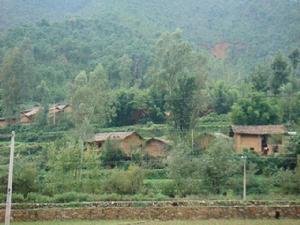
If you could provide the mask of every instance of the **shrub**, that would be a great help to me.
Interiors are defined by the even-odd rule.
[[[90,201],[89,195],[88,194],[73,192],[66,192],[68,193],[58,194],[53,196],[53,201],[56,203],[64,203],[75,202],[79,202]]]
[[[37,171],[36,166],[32,163],[25,163],[21,161],[19,161],[15,163],[14,174],[13,187],[14,185],[14,191],[24,194],[26,196],[28,193],[33,192],[37,190],[37,186],[36,181]]]
[[[285,194],[296,194],[300,193],[300,182],[299,180],[300,176],[300,172],[298,168],[295,174],[293,171],[287,170],[281,170],[277,172],[273,178],[273,184],[278,187],[279,187],[281,191]]]
[[[146,169],[148,170],[144,170],[146,180],[147,179],[168,179],[168,170],[166,169]]]
[[[170,181],[172,182],[167,182],[163,183],[162,187],[161,188],[162,194],[163,194],[169,197],[174,198],[176,195],[176,186],[174,181]]]
[[[17,203],[21,203],[25,202],[24,196],[21,194],[17,193],[13,193],[12,198],[12,202]]]
[[[104,186],[104,191],[108,193],[127,194],[135,194],[142,190],[143,184],[143,180],[144,178],[143,173],[139,167],[131,166],[130,166],[128,170],[129,171],[125,171],[115,170],[109,178],[105,181]]]
[[[0,203],[4,203],[6,200],[6,195],[4,193],[0,193]]]
[[[266,177],[253,175],[252,174],[247,176],[247,194],[267,194],[271,188],[271,187],[270,183]],[[228,184],[228,189],[226,190],[231,190],[236,194],[242,195],[243,191],[243,177],[241,176],[236,176],[229,179]]]
[[[28,193],[26,200],[26,201],[36,203],[46,203],[51,202],[51,198],[49,196],[43,195],[36,193]]]
[[[150,156],[147,154],[143,156],[143,160],[142,165],[143,168],[152,169],[162,169],[166,168],[167,165],[166,164],[164,161],[164,159],[154,157]]]
[[[121,163],[126,160],[126,156],[120,148],[119,145],[119,143],[108,140],[108,141],[105,142],[103,151],[102,152],[100,159],[102,163],[103,166],[113,168],[117,166]]]
[[[236,159],[234,153],[231,143],[224,140],[218,141],[212,144],[203,155],[200,162],[200,170],[199,170],[201,177],[201,181],[203,185],[203,188],[208,190],[214,194],[221,194],[224,190],[229,179],[238,172],[239,167],[239,163]]]

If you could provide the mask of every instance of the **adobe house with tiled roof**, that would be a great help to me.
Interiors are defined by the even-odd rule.
[[[7,126],[7,122],[5,118],[0,118],[0,128],[5,128]]]
[[[237,152],[242,153],[244,149],[249,149],[259,154],[266,155],[283,151],[284,140],[284,136],[288,133],[286,127],[282,125],[260,125],[258,126],[232,126],[231,131],[231,135],[234,138],[235,148]]]
[[[40,106],[36,106],[32,108],[21,112],[20,119],[20,124],[27,125],[29,125],[33,123],[37,116],[39,112],[40,112],[42,108]]]
[[[93,145],[101,149],[105,142],[109,140],[114,142],[118,142],[121,150],[128,156],[131,157],[133,152],[141,150],[143,146],[144,140],[141,135],[140,135],[136,132],[107,132],[105,133],[97,133],[92,139],[87,141],[88,145]]]
[[[57,120],[65,113],[69,113],[73,111],[72,110],[71,105],[67,104],[55,104],[49,108],[48,115],[49,120],[52,121],[53,125],[55,125]]]
[[[143,154],[147,155],[151,157],[158,158],[166,158],[168,155],[169,150],[172,148],[172,143],[171,141],[159,138],[152,138],[145,141],[145,142],[143,150]]]

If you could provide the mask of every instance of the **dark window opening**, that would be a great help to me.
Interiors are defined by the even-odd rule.
[[[280,146],[276,145],[272,147],[272,151],[275,153],[278,153],[279,151],[279,147]]]
[[[262,135],[261,150],[263,155],[268,155],[269,150],[268,146],[268,142],[267,137],[265,134],[263,137]]]

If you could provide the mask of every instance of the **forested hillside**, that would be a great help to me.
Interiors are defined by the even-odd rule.
[[[299,37],[300,29],[298,25],[300,20],[300,5],[299,1],[291,0],[286,1],[276,0],[254,0],[256,1],[236,0],[180,0],[174,1],[168,0],[164,1],[158,0],[145,1],[131,0],[122,1],[112,0],[87,0],[89,1],[76,0],[52,1],[48,0],[44,1],[28,0],[24,1],[18,0],[2,0],[1,8],[0,27],[6,29],[23,24],[34,23],[38,22],[42,19],[59,22],[77,17],[99,19],[109,17],[116,21],[120,20],[133,30],[137,30],[145,35],[152,36],[156,35],[161,31],[172,31],[179,27],[184,30],[184,36],[193,42],[196,47],[207,49],[211,49],[218,43],[229,43],[229,58],[234,60],[240,66],[244,66],[250,62],[257,61],[274,54],[279,50],[290,50],[299,44]]]

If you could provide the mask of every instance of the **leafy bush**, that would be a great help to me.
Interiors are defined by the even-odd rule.
[[[21,203],[25,202],[25,199],[23,195],[18,193],[13,193],[12,198],[12,202],[17,203]]]
[[[27,198],[26,196],[26,201],[36,203],[46,203],[51,202],[51,198],[49,196],[43,195],[36,193],[28,193]]]
[[[142,190],[144,176],[142,170],[138,167],[132,166],[130,167],[129,167],[128,171],[115,170],[112,174],[104,183],[104,191],[107,193],[128,194],[135,194]]]
[[[162,194],[163,194],[169,197],[173,198],[175,197],[177,192],[175,182],[173,181],[169,182],[166,182],[162,184],[161,190]]]
[[[288,170],[281,170],[277,172],[273,178],[273,184],[278,187],[279,187],[282,192],[286,194],[299,194],[300,192],[300,170],[298,167],[300,166],[298,166],[296,172],[295,172]]]
[[[183,155],[179,155],[172,159],[170,166],[170,177],[174,179],[174,186],[176,189],[178,194],[184,197],[187,195],[196,194],[200,193],[199,192],[200,186],[200,177],[199,169],[200,163],[199,159],[190,159]]]
[[[248,175],[247,180],[247,194],[267,194],[270,192],[272,185],[271,187],[270,181],[269,179],[265,177],[252,175]],[[228,190],[232,190],[235,194],[237,194],[241,196],[243,192],[243,177],[241,176],[237,176],[230,178],[228,182],[228,187],[226,193],[228,193]]]
[[[6,195],[4,193],[0,193],[0,203],[4,203],[6,200]]]
[[[54,195],[53,198],[53,202],[58,203],[78,202],[90,201],[91,200],[89,196],[89,194],[80,193],[74,192],[66,192],[68,193],[58,194]]]
[[[238,172],[239,162],[236,158],[231,143],[223,140],[222,141],[218,141],[211,145],[203,155],[201,159],[200,166],[201,181],[203,185],[204,189],[210,190],[210,192],[216,194],[220,194],[224,189],[230,177],[234,176]]]
[[[14,176],[13,183],[14,191],[24,194],[26,196],[28,193],[33,192],[37,190],[37,185],[36,181],[37,171],[36,166],[32,163],[25,163],[21,161],[15,163],[14,170]]]
[[[103,166],[113,168],[119,165],[123,165],[121,164],[126,160],[126,156],[120,148],[119,145],[119,143],[108,140],[108,141],[105,142],[100,158],[101,161]]]
[[[145,178],[148,179],[167,179],[168,177],[168,170],[166,169],[146,169],[145,171],[144,169]]]

